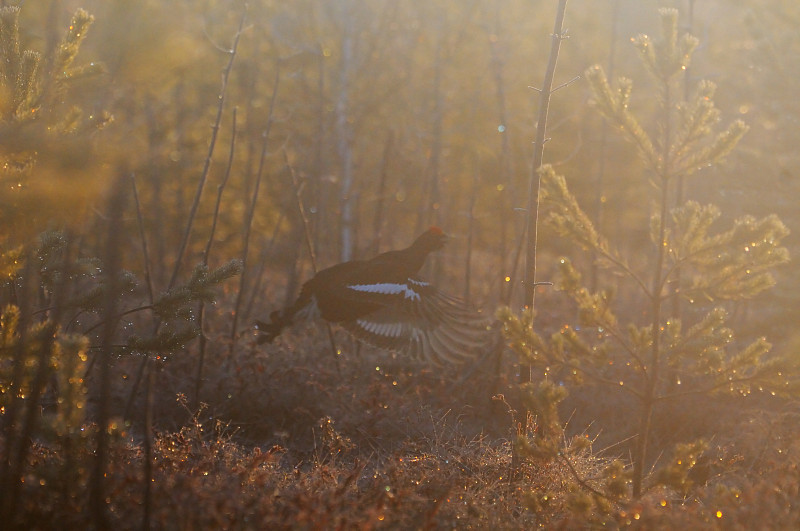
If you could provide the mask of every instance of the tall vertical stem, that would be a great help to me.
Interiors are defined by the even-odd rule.
[[[542,165],[544,152],[544,145],[546,138],[546,127],[553,81],[561,42],[564,37],[563,28],[567,0],[559,0],[553,32],[551,36],[551,49],[542,87],[540,89],[540,97],[536,136],[534,144],[532,171],[530,179],[527,212],[527,240],[526,258],[524,274],[525,296],[525,303],[530,309],[531,327],[533,327],[536,279],[536,255],[538,232],[538,223],[539,201],[541,178],[539,170]],[[531,365],[521,364],[520,369],[520,380],[523,384],[531,381]],[[519,454],[515,451],[512,456],[512,470],[517,471],[519,467]]]
[[[544,144],[546,140],[546,127],[553,81],[561,42],[564,37],[563,32],[563,24],[567,0],[559,0],[553,32],[551,36],[551,48],[548,64],[540,94],[539,109],[529,190],[527,214],[527,230],[528,238],[524,279],[526,296],[525,301],[533,313],[535,300],[536,266],[536,253],[538,234],[538,219],[540,184],[541,180],[539,170],[543,163],[544,149]]]
[[[106,255],[104,261],[104,270],[107,286],[104,296],[103,308],[104,328],[102,335],[99,363],[98,385],[99,389],[96,434],[96,444],[93,467],[90,482],[89,502],[92,525],[95,529],[107,529],[109,525],[106,504],[105,479],[108,460],[110,407],[111,393],[110,370],[113,342],[118,322],[119,275],[122,264],[122,255],[120,235],[123,227],[123,209],[125,201],[123,170],[112,190],[108,206],[108,231],[106,241]]]
[[[682,313],[681,298],[680,291],[681,293],[682,276],[680,268],[676,268],[674,275],[674,288],[672,291],[672,316],[676,319],[680,319]],[[679,208],[683,203],[685,198],[685,174],[676,175],[676,187],[674,205]],[[691,77],[690,72],[691,64],[687,64],[684,69],[683,74],[683,101],[689,102],[691,87]],[[693,28],[694,6],[694,0],[689,0],[686,27],[686,31],[691,33]]]
[[[350,3],[346,2],[342,10],[343,36],[341,48],[340,81],[339,92],[335,108],[336,118],[337,148],[341,164],[342,182],[340,193],[341,221],[340,231],[341,237],[340,260],[344,262],[351,260],[354,246],[353,235],[354,211],[354,166],[352,145],[353,135],[353,129],[350,121],[350,96],[354,58],[354,45],[355,35],[354,12]]]
[[[377,255],[380,250],[382,229],[384,218],[384,210],[386,190],[386,184],[390,162],[394,141],[394,131],[390,130],[384,147],[382,159],[373,224],[373,235],[372,254]]]
[[[642,494],[642,490],[653,410],[657,398],[660,375],[661,353],[660,345],[662,310],[662,294],[666,280],[664,276],[664,264],[666,256],[666,237],[669,206],[668,202],[671,171],[670,151],[671,137],[671,94],[669,78],[663,78],[663,111],[665,124],[661,146],[661,165],[659,170],[661,198],[659,209],[659,233],[655,261],[653,265],[653,274],[651,296],[651,350],[650,363],[644,378],[644,386],[637,441],[635,448],[633,472],[633,497],[637,498]]]
[[[145,362],[149,365],[146,367],[147,377],[145,384],[145,419],[143,448],[144,452],[144,461],[143,472],[144,478],[143,529],[147,530],[151,529],[152,520],[153,498],[152,494],[153,468],[153,424],[155,393],[155,374],[156,368],[154,359],[147,357]]]

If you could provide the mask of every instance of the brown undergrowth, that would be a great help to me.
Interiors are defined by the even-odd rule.
[[[703,529],[790,528],[800,522],[798,452],[794,417],[789,411],[767,417],[761,409],[714,439],[690,490],[680,493],[656,486],[638,501],[597,503],[591,491],[601,485],[603,471],[612,459],[621,456],[622,445],[599,451],[588,445],[579,452],[565,452],[570,461],[529,459],[512,479],[511,460],[513,432],[521,416],[512,410],[514,386],[484,366],[470,374],[419,367],[381,352],[354,348],[343,335],[336,338],[344,354],[334,360],[323,330],[300,327],[273,346],[258,351],[244,344],[234,357],[211,357],[198,407],[187,395],[173,390],[193,387],[179,357],[169,360],[158,372],[157,431],[154,437],[151,522],[157,529],[401,529],[616,528],[669,529],[681,526]],[[31,529],[82,528],[89,524],[86,497],[92,448],[90,436],[78,440],[69,458],[80,465],[69,477],[63,447],[41,439],[34,445],[27,464],[20,524]],[[141,527],[143,498],[143,446],[140,426],[136,418],[129,426],[118,419],[112,439],[107,490],[112,523],[122,529]],[[589,433],[567,426],[563,442],[565,449]],[[535,419],[529,419],[528,432],[536,434]],[[117,371],[124,373],[125,360],[119,360]]]

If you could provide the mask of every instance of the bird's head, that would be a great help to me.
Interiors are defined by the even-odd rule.
[[[412,246],[427,253],[441,249],[449,239],[447,235],[443,232],[441,228],[433,226],[423,233],[417,238]]]

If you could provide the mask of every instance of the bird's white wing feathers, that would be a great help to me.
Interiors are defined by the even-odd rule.
[[[351,284],[348,288],[361,293],[373,293],[380,296],[385,303],[377,310],[354,320],[340,323],[357,338],[377,347],[400,352],[435,365],[464,363],[475,359],[484,353],[497,339],[497,330],[492,327],[492,318],[472,309],[459,300],[440,292],[422,280],[410,278],[404,283]]]

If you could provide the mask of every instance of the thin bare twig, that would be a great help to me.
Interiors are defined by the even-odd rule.
[[[228,63],[223,71],[221,85],[218,97],[217,115],[213,127],[207,155],[191,208],[189,216],[177,254],[175,266],[167,289],[173,287],[179,274],[184,254],[186,250],[204,187],[208,177],[218,134],[220,127],[226,97],[228,81],[235,59],[239,42],[244,27],[246,12],[241,16],[239,27],[235,36],[232,48],[227,52],[230,56]]]
[[[373,226],[373,243],[372,250],[374,255],[377,255],[380,249],[383,220],[386,182],[390,163],[390,156],[393,148],[394,140],[394,131],[390,129],[383,151],[377,196]]]
[[[154,301],[154,291],[152,281],[152,277],[148,247],[144,229],[144,224],[143,219],[136,181],[135,174],[131,173],[130,177],[132,190],[135,203],[139,233],[142,245],[144,265],[144,274],[148,292],[148,296],[151,307]]]
[[[259,259],[259,266],[258,264],[256,279],[251,289],[249,298],[242,313],[243,320],[247,321],[252,313],[256,298],[260,297],[261,289],[269,257],[272,250],[285,217],[282,211],[276,223],[269,241],[262,249]]]
[[[202,259],[203,265],[207,265],[217,226],[222,197],[225,188],[229,179],[234,159],[237,134],[237,109],[235,106],[232,114],[231,137],[229,155],[225,174],[217,189],[217,195],[214,212],[212,219],[212,225]],[[195,409],[199,406],[199,394],[202,381],[202,374],[207,343],[208,340],[204,332],[205,310],[205,301],[200,300],[198,311],[198,324],[199,334],[198,343],[198,359],[195,380],[195,384],[193,400],[193,405]]]
[[[287,152],[283,149],[284,158],[286,166],[289,170],[295,194],[297,206],[303,223],[305,241],[312,265],[313,270],[315,274],[319,271],[311,235],[310,223],[303,204],[301,193],[301,186],[293,167],[290,163]],[[333,355],[336,362],[337,371],[340,371],[339,356],[339,352],[330,323],[325,323]]]
[[[581,75],[578,75],[567,81],[555,87],[551,90],[551,94],[559,90],[567,87],[571,85],[581,79]]]
[[[207,265],[217,226],[222,197],[225,188],[229,179],[234,159],[237,136],[237,108],[234,107],[232,113],[231,136],[229,155],[224,176],[217,188],[217,196],[212,220],[212,224],[209,236],[202,259],[203,264]]]
[[[232,48],[228,52],[230,56],[228,63],[223,71],[220,91],[218,95],[218,102],[216,119],[213,127],[207,155],[187,222],[176,258],[174,269],[167,289],[171,289],[177,280],[192,228],[203,190],[209,174],[217,137],[221,122],[227,90],[228,79],[234,63],[240,38],[242,34],[246,17],[246,11],[241,17],[239,27],[235,36]],[[129,418],[134,399],[138,391],[147,361],[143,359],[137,371],[137,375],[128,398],[124,414],[125,419]],[[158,332],[162,322],[158,321],[155,326],[154,334]]]
[[[233,353],[236,343],[239,313],[244,295],[246,283],[247,263],[253,219],[254,219],[265,162],[268,151],[268,142],[274,119],[274,110],[280,83],[281,67],[281,62],[278,58],[275,67],[275,77],[266,126],[262,134],[262,146],[255,184],[246,220],[242,256],[242,270],[239,289],[236,298],[230,337],[229,354]]]

